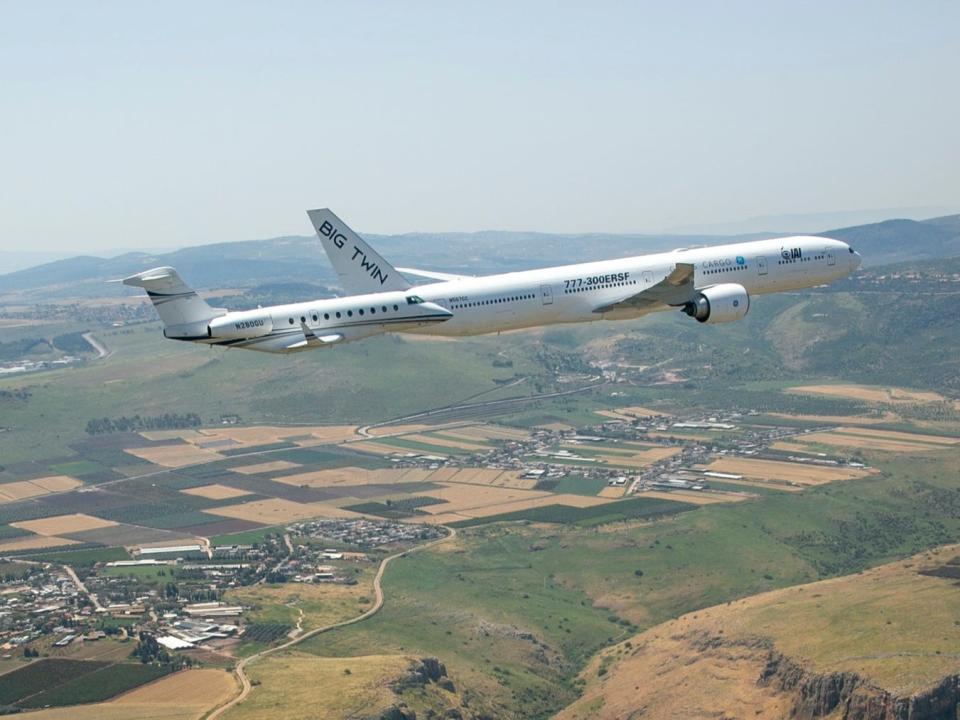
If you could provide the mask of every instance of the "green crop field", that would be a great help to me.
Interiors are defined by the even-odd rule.
[[[151,681],[158,679],[172,672],[172,668],[166,665],[118,663],[94,671],[48,688],[41,692],[19,701],[18,705],[24,708],[35,708],[65,706],[103,701]]]

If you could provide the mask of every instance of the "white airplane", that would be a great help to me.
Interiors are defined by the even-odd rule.
[[[749,311],[752,296],[819,286],[845,276],[859,267],[862,257],[843,241],[813,236],[798,236],[667,252],[627,258],[476,277],[393,267],[327,208],[307,212],[348,296],[233,312],[209,306],[171,267],[160,267],[130,276],[121,282],[145,289],[162,319],[166,338],[212,345],[285,353],[330,346],[388,332],[465,336],[555,324],[639,318],[649,313],[677,308],[701,323],[725,323],[743,318]],[[400,273],[423,277],[433,282],[414,286]]]

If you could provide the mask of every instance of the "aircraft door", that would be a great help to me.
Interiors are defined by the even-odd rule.
[[[828,266],[836,266],[836,258],[834,250],[830,248],[825,249],[825,253],[827,257],[827,262]]]
[[[644,289],[652,285],[652,273],[648,271],[642,272],[642,278]]]
[[[768,271],[766,258],[761,256],[756,258],[756,262],[758,271],[758,275],[767,275]]]
[[[551,286],[546,284],[540,286],[540,292],[543,305],[553,305],[553,297],[552,290]]]

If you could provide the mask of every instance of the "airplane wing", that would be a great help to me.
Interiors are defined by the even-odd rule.
[[[297,348],[305,346],[325,346],[337,343],[345,338],[342,334],[337,333],[321,335],[319,336],[302,321],[300,324],[304,337],[303,339],[289,346],[291,348]]]
[[[432,271],[422,270],[410,268],[396,268],[397,272],[442,281],[448,281],[470,279],[474,276],[461,275]]]
[[[695,294],[694,277],[694,266],[689,263],[677,263],[673,271],[659,282],[623,300],[598,308],[593,312],[602,313],[620,309],[641,310],[651,310],[657,307],[665,306],[681,306],[693,299]]]

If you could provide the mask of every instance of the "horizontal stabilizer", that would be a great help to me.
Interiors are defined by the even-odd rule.
[[[196,327],[214,318],[225,314],[227,310],[211,307],[191,288],[182,280],[174,268],[163,266],[138,273],[121,280],[125,285],[143,288],[146,292],[168,330],[172,333],[174,337],[195,334],[199,332]]]
[[[451,281],[471,279],[474,276],[461,275],[432,271],[422,270],[410,268],[397,268],[398,271],[405,274],[417,276],[440,281]]]

